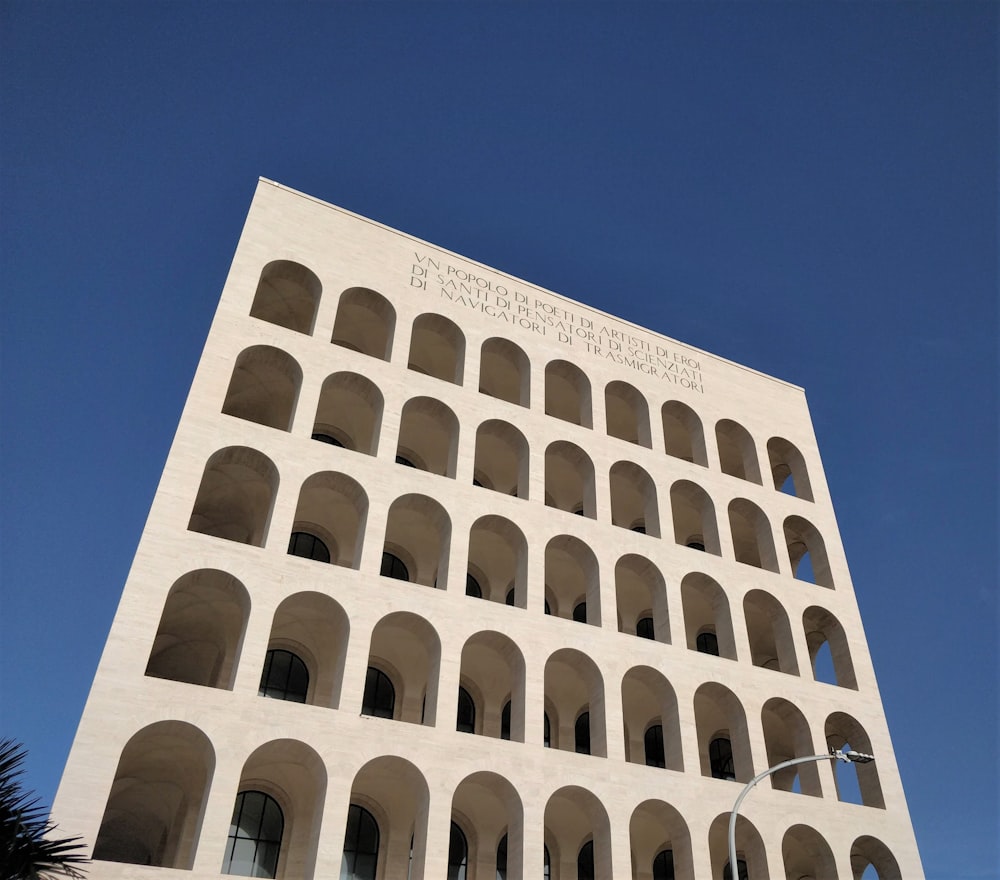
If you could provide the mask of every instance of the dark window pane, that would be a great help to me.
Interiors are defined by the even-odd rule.
[[[281,809],[274,799],[260,791],[245,791],[237,794],[221,873],[232,875],[275,878],[283,828],[283,817]]]
[[[649,726],[644,737],[645,765],[654,767],[665,768],[665,759],[663,735],[663,730],[660,724]]]
[[[498,844],[496,856],[496,880],[507,880],[507,857],[508,837],[505,833]]]
[[[293,702],[306,703],[309,683],[309,673],[303,661],[297,655],[285,650],[273,649],[266,652],[264,668],[259,686],[259,695]]]
[[[659,852],[653,860],[653,880],[675,880],[672,850],[667,849]]]
[[[448,861],[448,869],[447,876],[448,880],[466,880],[468,849],[465,835],[456,823],[452,822],[450,835]]]
[[[543,745],[547,748],[551,747],[551,725],[549,717],[547,713],[544,713],[543,726]]]
[[[380,572],[381,576],[407,581],[411,580],[407,566],[398,557],[391,553],[383,551]]]
[[[587,609],[586,600],[577,604],[574,608],[572,617],[574,621],[585,623],[587,622]]]
[[[456,728],[459,732],[475,733],[475,719],[476,713],[475,704],[471,696],[464,687],[460,687],[458,697],[457,723]]]
[[[501,739],[507,740],[511,740],[511,702],[508,700],[503,707],[501,717]]]
[[[637,533],[646,534],[646,527],[644,523],[640,523],[631,527],[632,531]]]
[[[511,588],[507,593],[505,599],[505,604],[509,606],[515,606],[515,589]]]
[[[287,552],[291,555],[322,562],[329,563],[331,559],[329,550],[323,541],[310,533],[298,531],[291,534]]]
[[[715,633],[711,632],[706,632],[698,635],[696,639],[696,648],[698,652],[716,656],[719,656],[719,650],[717,637]]]
[[[393,685],[387,675],[373,667],[368,667],[363,697],[362,714],[391,719],[394,715],[395,694]]]
[[[575,752],[583,754],[591,754],[591,742],[590,719],[589,712],[583,712],[577,719],[575,725]]]
[[[749,877],[746,860],[737,858],[737,866],[738,880],[749,880]],[[730,864],[728,860],[724,867],[723,874],[723,880],[732,880],[732,873]]]
[[[643,617],[637,621],[636,633],[639,637],[652,640],[655,638],[654,631],[654,622],[652,617]]]
[[[317,432],[318,433],[313,433],[311,439],[341,448],[346,448],[342,442],[330,435]]]
[[[466,595],[476,598],[482,598],[482,590],[478,581],[471,574],[467,574],[466,583]]]
[[[395,459],[395,463],[408,467],[412,468],[416,468],[416,466],[413,462],[401,455],[396,455]]]
[[[594,850],[593,841],[590,841],[581,848],[578,855],[577,864],[577,880],[594,880],[595,876],[594,863]]]
[[[731,743],[729,739],[720,737],[712,740],[709,745],[710,768],[712,777],[727,780],[735,780],[734,764]]]
[[[355,804],[350,804],[344,843],[344,854],[341,873],[341,880],[375,880],[380,837],[380,832],[376,821],[370,812]]]

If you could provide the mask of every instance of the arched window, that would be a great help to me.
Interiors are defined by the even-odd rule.
[[[290,651],[279,649],[272,649],[267,651],[263,670],[259,686],[259,695],[272,698],[301,703],[306,703],[309,682],[309,674],[305,663],[296,655]]]
[[[749,876],[748,872],[747,863],[744,859],[737,858],[737,868],[738,880],[749,880]],[[723,874],[723,880],[733,880],[730,863],[727,861],[724,867]]]
[[[512,705],[509,699],[503,707],[501,715],[501,739],[507,740],[511,740],[511,719]]]
[[[465,835],[456,823],[452,821],[450,833],[447,876],[448,880],[466,880],[468,859],[468,847]]]
[[[578,854],[577,863],[577,880],[594,880],[595,876],[594,859],[594,848],[593,841],[588,841],[581,848]]]
[[[696,649],[698,652],[720,657],[717,635],[713,632],[707,631],[698,635],[696,639]]]
[[[587,621],[587,605],[585,600],[575,605],[573,612],[573,620],[577,622],[586,623]]]
[[[713,778],[729,780],[735,780],[735,773],[732,748],[730,740],[724,737],[718,737],[709,742],[709,755],[711,774]]]
[[[551,747],[551,722],[548,713],[546,712],[543,719],[543,745],[546,749]]]
[[[467,596],[482,599],[482,589],[477,579],[472,574],[467,574],[465,592]]]
[[[591,743],[590,714],[589,711],[581,714],[577,719],[575,725],[575,752],[583,754],[591,754]]]
[[[275,878],[283,831],[284,821],[282,810],[275,800],[262,791],[241,791],[236,798],[222,870],[224,874],[253,877]]]
[[[362,714],[375,717],[394,718],[395,690],[391,681],[387,675],[375,667],[368,667],[367,671],[363,696]]]
[[[644,742],[645,762],[646,766],[665,768],[666,766],[664,746],[663,729],[661,724],[656,724],[650,726],[646,731],[644,737]]]
[[[507,880],[507,859],[508,835],[505,833],[499,842],[497,847],[496,860],[496,880]]]
[[[674,871],[673,854],[671,849],[665,849],[658,852],[653,861],[652,870],[653,880],[674,880],[675,876]]]
[[[654,619],[650,615],[639,619],[636,625],[636,635],[643,639],[655,640],[654,627]]]
[[[515,588],[511,587],[508,591],[505,598],[505,604],[509,606],[515,606],[515,602],[516,596]]]
[[[377,865],[380,840],[380,832],[377,822],[370,812],[354,803],[349,807],[345,837],[340,880],[375,880],[377,872]]]
[[[550,854],[547,845],[543,845],[543,876],[544,880],[550,880],[551,876],[551,867]]]
[[[314,440],[341,448],[346,448],[344,443],[329,434],[320,432],[316,432],[311,435],[311,439]]]
[[[291,534],[287,552],[291,555],[327,563],[331,561],[330,553],[325,543],[319,538],[307,532],[297,531]]]
[[[458,702],[456,730],[460,732],[475,733],[476,708],[474,700],[466,689],[460,686],[458,696]]]
[[[393,554],[388,552],[383,552],[380,571],[381,576],[405,581],[409,581],[410,577],[408,569],[401,559]]]

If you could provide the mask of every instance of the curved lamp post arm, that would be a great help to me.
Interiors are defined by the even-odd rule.
[[[854,751],[832,750],[829,754],[815,755],[791,759],[770,767],[756,776],[744,786],[736,800],[730,816],[728,835],[730,875],[731,880],[739,880],[737,863],[736,840],[736,825],[739,808],[744,799],[759,782],[780,770],[796,765],[827,760],[838,760],[847,763],[867,763],[874,760],[873,756]]]

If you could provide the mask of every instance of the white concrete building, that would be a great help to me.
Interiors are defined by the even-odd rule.
[[[924,876],[803,390],[641,328],[269,181],[260,181],[76,737],[54,808],[61,830],[95,843],[91,878],[206,878],[229,874],[299,878],[554,878],[719,880],[727,869],[726,824],[741,783],[780,760],[848,745],[878,757],[871,765],[808,764],[757,786],[742,808],[738,829],[739,869],[753,880],[918,879]]]

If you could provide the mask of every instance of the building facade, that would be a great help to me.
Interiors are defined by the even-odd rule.
[[[804,764],[760,784],[743,805],[737,831],[740,877],[917,880],[924,876],[803,390],[607,315],[272,182],[260,180],[62,780],[53,814],[62,831],[93,842],[92,878],[216,877],[226,874],[298,878],[553,878],[720,880],[728,870],[726,822],[742,783],[779,761],[847,746],[878,757],[868,765]]]

